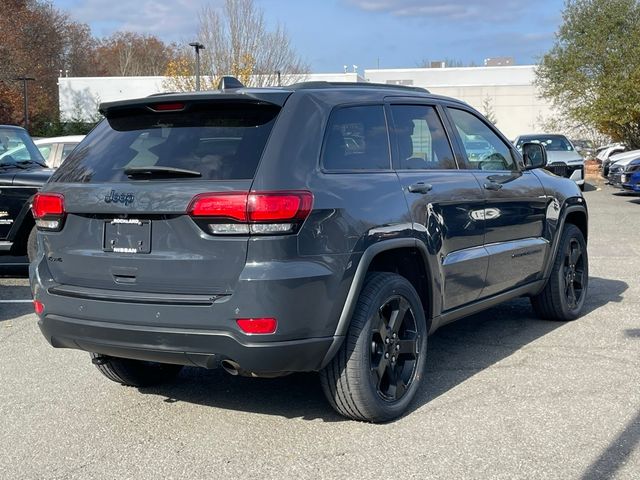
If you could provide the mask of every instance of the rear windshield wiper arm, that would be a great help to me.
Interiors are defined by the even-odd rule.
[[[125,174],[130,177],[150,176],[165,177],[202,177],[201,173],[197,171],[171,167],[155,166],[142,166],[138,167],[129,167],[124,169]]]
[[[48,167],[47,165],[38,161],[32,160],[22,160],[24,161],[15,162],[20,165],[32,164],[36,164],[43,167]]]

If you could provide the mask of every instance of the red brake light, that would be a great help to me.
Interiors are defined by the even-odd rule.
[[[163,103],[151,105],[149,108],[155,111],[169,112],[172,111],[179,111],[184,110],[186,104],[182,103],[174,102],[176,103]]]
[[[48,216],[60,216],[65,213],[64,202],[64,198],[61,194],[51,193],[37,193],[33,199],[32,208],[34,218],[39,219]]]
[[[249,195],[248,204],[248,214],[250,222],[269,222],[274,221],[301,220],[306,218],[310,212],[313,199],[312,194],[306,191],[290,192],[256,193]]]
[[[301,223],[310,213],[313,202],[313,195],[307,191],[277,191],[275,192],[257,192],[253,193],[241,192],[226,192],[206,193],[198,195],[193,199],[188,209],[188,213],[193,217],[224,218],[231,219],[241,223],[250,223],[254,225],[271,225],[287,223],[292,225]],[[261,229],[256,226],[252,230],[256,233],[288,233],[285,229],[281,228],[277,230]],[[233,233],[241,233],[236,228]]]
[[[277,328],[277,320],[274,318],[244,318],[236,320],[238,325],[243,332],[249,334],[274,334]]]
[[[244,192],[236,192],[232,193],[222,193],[200,194],[193,199],[189,208],[189,215],[197,217],[217,217],[230,218],[242,222],[247,222],[247,204],[248,194]]]

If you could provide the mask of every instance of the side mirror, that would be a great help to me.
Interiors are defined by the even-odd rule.
[[[528,142],[522,145],[522,151],[526,170],[530,170],[540,168],[544,168],[547,164],[547,155],[545,147],[539,143]]]

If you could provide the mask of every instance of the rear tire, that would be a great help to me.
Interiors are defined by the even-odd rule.
[[[28,259],[30,263],[34,261],[37,255],[37,230],[35,226],[33,226],[28,236],[27,243],[27,253]]]
[[[538,295],[531,297],[531,303],[537,315],[544,319],[562,321],[574,320],[580,316],[586,297],[588,286],[588,260],[586,243],[580,229],[572,224],[566,224],[563,231],[558,250],[552,269],[551,274],[543,291]]]
[[[127,386],[140,387],[146,387],[169,382],[175,379],[183,367],[181,365],[165,364],[128,359],[104,356],[95,353],[91,353],[92,362],[103,375],[114,382]]]
[[[373,273],[368,276],[357,303],[348,332],[341,347],[333,359],[320,373],[321,385],[329,402],[337,412],[348,418],[371,422],[384,422],[398,417],[404,413],[413,399],[420,386],[425,364],[427,341],[427,332],[424,311],[420,298],[411,283],[402,276],[391,273]]]

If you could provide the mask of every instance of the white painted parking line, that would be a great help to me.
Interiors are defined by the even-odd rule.
[[[31,299],[19,299],[17,300],[0,300],[0,303],[30,303],[34,301]]]

